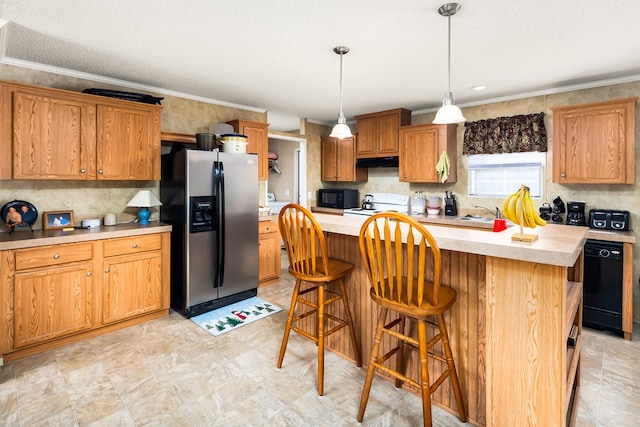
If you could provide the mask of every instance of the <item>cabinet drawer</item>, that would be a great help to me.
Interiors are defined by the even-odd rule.
[[[260,221],[259,224],[259,234],[271,233],[279,231],[278,230],[278,224],[274,222],[270,221]]]
[[[129,254],[152,250],[157,250],[161,248],[161,236],[158,234],[153,234],[151,235],[143,235],[131,237],[112,239],[104,241],[104,257]]]
[[[76,243],[17,250],[15,252],[16,271],[39,267],[55,265],[92,259],[92,243],[87,242],[85,243]]]

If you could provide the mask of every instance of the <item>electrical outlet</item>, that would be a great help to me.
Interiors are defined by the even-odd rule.
[[[285,189],[285,196],[290,196],[290,191],[289,189]]]

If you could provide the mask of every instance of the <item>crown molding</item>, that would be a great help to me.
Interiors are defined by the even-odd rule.
[[[210,98],[203,97],[191,94],[165,89],[158,87],[102,76],[44,64],[2,56],[0,63],[13,66],[47,72],[102,83],[119,86],[131,89],[140,90],[202,102],[260,113],[267,113],[266,109],[239,104],[232,103]]]

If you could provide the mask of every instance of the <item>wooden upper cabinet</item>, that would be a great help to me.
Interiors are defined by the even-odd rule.
[[[553,114],[553,182],[562,183],[632,184],[635,180],[635,105],[638,98],[630,98],[603,102],[552,108]]]
[[[10,111],[7,117],[13,117],[13,179],[65,179],[82,180],[95,178],[95,106],[88,103],[51,94],[33,93],[17,89],[12,95],[3,93],[3,98],[10,98]]]
[[[356,141],[355,137],[340,139],[329,137],[321,137],[321,181],[348,182],[368,181],[368,169],[364,168],[356,168]]]
[[[108,98],[71,91],[5,82],[0,82],[0,150],[11,154],[0,158],[0,179],[61,180],[93,180],[98,179],[121,180],[160,180],[160,106]]]
[[[411,121],[411,111],[400,108],[391,110],[363,115],[356,116],[358,132],[357,143],[357,158],[365,158],[395,156],[399,156],[399,146],[398,131],[400,126],[410,125]]]
[[[248,136],[247,153],[257,154],[259,166],[258,171],[258,180],[268,180],[268,123],[256,122],[238,119],[227,122],[233,126],[235,132]]]
[[[98,105],[97,110],[97,179],[110,180],[134,179],[141,180],[160,180],[160,111],[156,109],[152,110],[135,106],[128,108]]]
[[[457,124],[443,125],[427,124],[402,127],[399,132],[400,144],[399,167],[399,181],[404,182],[441,183],[435,167],[443,151],[447,151],[450,161],[450,168],[447,183],[455,183],[457,179]]]

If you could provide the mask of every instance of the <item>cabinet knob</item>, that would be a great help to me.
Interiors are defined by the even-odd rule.
[[[88,273],[87,271],[87,276],[91,276],[92,274],[93,273],[89,271]]]
[[[103,170],[101,169],[99,169],[98,172],[99,174],[103,174]]]
[[[83,168],[79,171],[82,173],[86,173],[86,169],[84,168]]]
[[[561,177],[565,178],[566,177],[566,173],[561,173]]]
[[[133,245],[132,243],[132,248],[135,248],[133,249],[138,248],[138,246],[135,242]]]
[[[106,268],[105,271],[105,273],[109,273],[110,272],[110,268]]]
[[[56,260],[60,258],[59,254],[55,254],[53,257],[55,260],[56,258]]]

